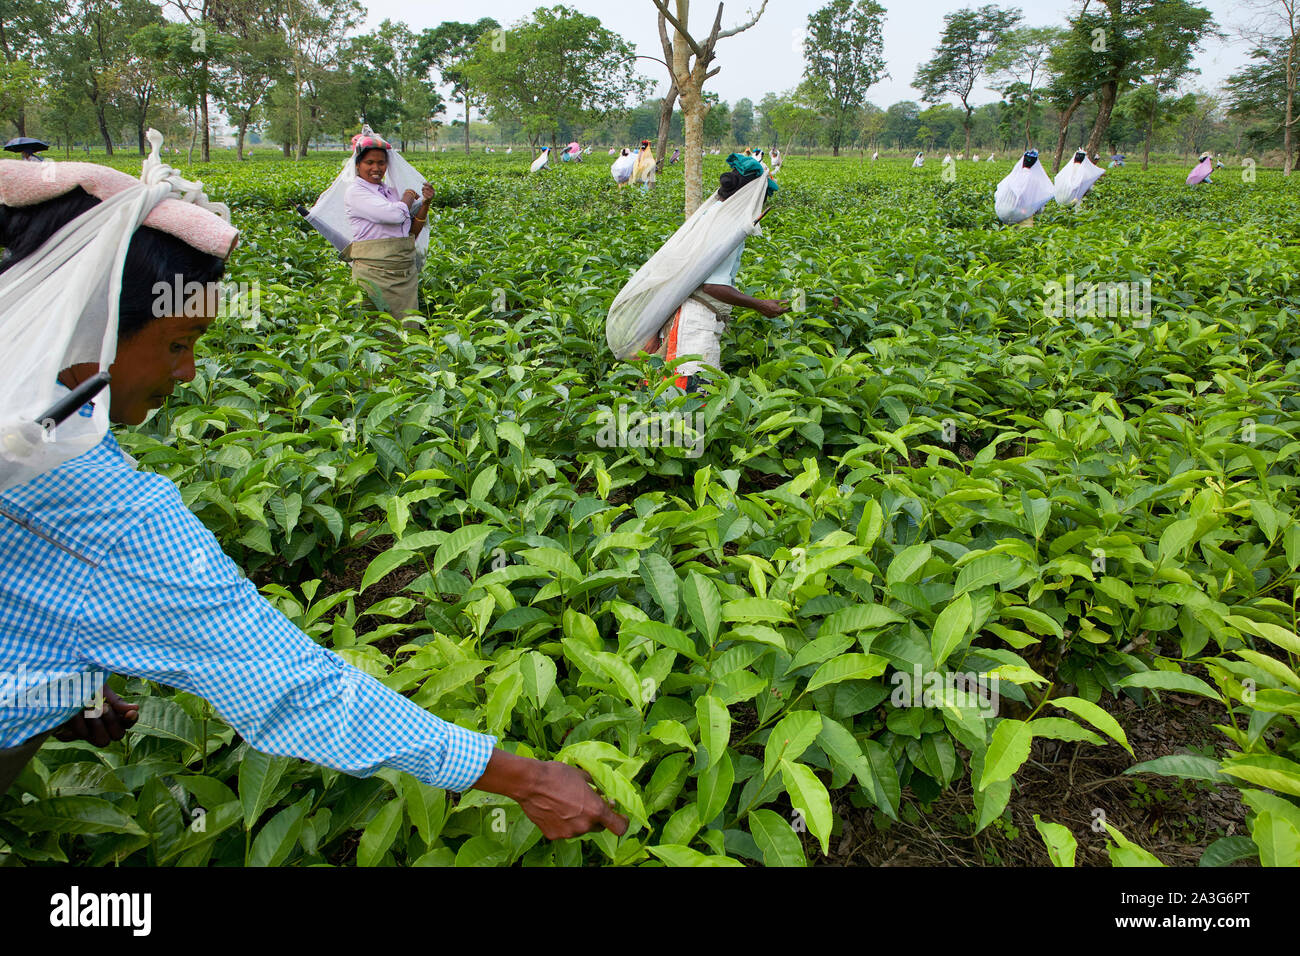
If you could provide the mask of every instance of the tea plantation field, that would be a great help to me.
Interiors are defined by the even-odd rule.
[[[993,217],[992,191],[1012,161],[957,165],[955,181],[900,160],[788,159],[762,236],[749,240],[738,284],[754,296],[794,298],[804,307],[774,320],[738,310],[713,390],[703,397],[666,394],[653,361],[619,363],[604,346],[603,315],[624,281],[681,221],[681,166],[669,168],[652,194],[615,189],[605,155],[530,178],[522,154],[411,156],[434,185],[433,237],[421,284],[428,328],[413,331],[367,309],[346,267],[291,208],[324,190],[344,156],[187,168],[232,209],[243,235],[227,278],[260,285],[260,316],[227,316],[203,339],[197,379],[121,443],[145,467],[176,480],[188,504],[276,605],[315,639],[447,720],[499,735],[511,749],[581,765],[632,823],[628,833],[549,844],[512,802],[473,791],[457,798],[390,771],[365,780],[249,750],[201,699],[132,680],[119,686],[143,700],[139,729],[112,749],[49,743],[0,807],[0,860],[132,865],[796,865],[867,860],[905,828],[946,827],[963,858],[977,862],[1179,863],[1300,863],[1300,639],[1296,633],[1300,424],[1300,198],[1275,170],[1220,169],[1208,187],[1186,188],[1184,167],[1110,170],[1078,213],[1050,204],[1030,228],[1002,228]],[[1064,786],[1094,754],[1146,793],[1227,794],[1242,813],[1235,833],[1202,820],[1173,857],[1126,808]],[[601,438],[618,406],[700,422],[699,447],[642,447]],[[1113,315],[1053,306],[1053,290],[1091,283],[1149,291],[1149,314]],[[1016,817],[1020,777],[1045,765],[1061,783],[1061,800]],[[1134,748],[1132,714],[1162,742],[1157,750]]]

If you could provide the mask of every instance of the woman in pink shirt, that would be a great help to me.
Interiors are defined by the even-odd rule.
[[[400,197],[394,188],[384,183],[389,161],[387,143],[375,137],[358,138],[354,145],[357,177],[345,196],[345,209],[353,230],[353,242],[344,250],[343,258],[351,263],[353,276],[366,291],[376,309],[398,316],[418,310],[418,273],[415,254],[415,238],[425,224],[433,191],[429,184],[422,185],[423,200],[413,212],[413,204],[420,196],[409,188]]]

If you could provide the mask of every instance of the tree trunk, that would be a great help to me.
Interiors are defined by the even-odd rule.
[[[1146,171],[1149,165],[1149,159],[1153,135],[1154,125],[1156,118],[1156,105],[1154,105],[1148,120],[1148,127],[1144,145],[1144,149],[1142,169]],[[1158,104],[1158,92],[1157,94],[1156,104]]]
[[[1087,144],[1086,149],[1090,156],[1098,152],[1108,130],[1117,95],[1118,83],[1112,80],[1105,83],[1100,90],[1102,94],[1097,118]]]
[[[205,82],[201,98],[201,118],[203,126],[202,135],[202,147],[201,152],[202,162],[206,164],[210,162],[210,142],[209,119],[209,112],[207,91]]]
[[[138,143],[139,154],[143,156],[147,155],[145,143],[145,123],[144,114],[142,113],[140,118],[137,123]]]
[[[1296,82],[1296,67],[1295,58],[1297,42],[1294,35],[1288,50],[1286,70],[1287,82],[1287,92],[1284,129],[1284,155],[1283,174],[1287,178],[1293,170],[1293,155],[1291,147],[1293,139],[1294,109],[1294,97]]]
[[[674,80],[661,106],[655,153],[657,160],[657,164],[661,167],[666,157],[666,150],[671,128],[671,122],[674,106],[678,97],[677,84]]]
[[[283,157],[286,159],[290,159],[292,154],[292,144],[286,140],[286,141],[282,143],[282,147]]]
[[[113,143],[107,125],[104,107],[102,103],[96,103],[95,106],[97,121],[105,145],[107,156],[113,156]]]
[[[465,151],[468,155],[471,151],[470,140],[470,106],[469,91],[466,87],[465,94]]]
[[[971,124],[971,115],[972,111],[970,107],[967,107],[967,112],[965,126],[965,151],[963,155],[968,158],[971,154],[971,137],[972,133]]]
[[[703,126],[708,107],[696,90],[681,91],[684,120],[685,144],[685,178],[684,213],[687,218],[697,210],[703,199]]]
[[[244,145],[246,132],[248,124],[247,113],[238,124],[237,139],[237,157],[241,162],[244,158]]]
[[[1054,168],[1060,170],[1069,126],[1074,113],[1083,100],[1083,94],[1078,94],[1061,117],[1055,156]]]
[[[1026,143],[1025,150],[1027,151],[1032,147],[1031,128],[1032,106],[1032,94],[1027,101],[1026,111],[1025,130]]]

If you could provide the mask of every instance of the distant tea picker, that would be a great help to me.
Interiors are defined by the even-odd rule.
[[[1033,218],[1054,196],[1053,183],[1039,161],[1039,152],[1032,148],[1019,159],[1013,169],[999,184],[995,193],[995,212],[1001,221],[1009,225],[1032,225]]]
[[[631,179],[631,183],[641,185],[643,191],[647,191],[656,184],[657,174],[657,163],[649,140],[642,140],[634,164]]]
[[[1091,161],[1084,150],[1080,149],[1075,154],[1072,160],[1058,172],[1054,185],[1055,198],[1059,204],[1078,210],[1082,205],[1083,199],[1101,177],[1105,174],[1105,170]]]
[[[374,308],[398,317],[418,311],[418,279],[429,241],[428,208],[434,192],[422,175],[367,126],[352,141],[353,152],[332,184],[309,211],[298,208],[309,223],[339,250],[340,257],[351,264],[354,277],[366,292]]]
[[[778,300],[759,300],[734,287],[746,238],[760,233],[763,202],[779,188],[755,158],[732,154],[725,160],[731,169],[721,175],[719,187],[626,284],[612,304],[606,324],[607,341],[615,356],[625,359],[642,352],[658,355],[670,363],[687,356],[695,356],[676,365],[675,385],[687,392],[694,392],[704,383],[699,374],[706,368],[721,366],[721,339],[734,306],[748,307],[772,319],[790,310],[787,304]]]
[[[1198,164],[1189,174],[1186,180],[1186,185],[1198,185],[1202,183],[1212,183],[1210,176],[1215,168],[1220,168],[1224,165],[1220,162],[1215,166],[1213,158],[1209,152],[1201,155]]]

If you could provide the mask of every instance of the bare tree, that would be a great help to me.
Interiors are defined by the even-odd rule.
[[[702,43],[693,38],[689,31],[690,0],[675,0],[676,13],[669,10],[668,0],[652,0],[659,14],[659,31],[665,59],[682,105],[685,133],[685,187],[684,214],[688,217],[698,208],[703,199],[703,123],[710,106],[703,97],[703,83],[720,71],[720,67],[708,68],[715,58],[714,50],[718,40],[741,33],[755,25],[765,10],[768,0],[763,1],[758,11],[747,22],[726,30],[722,29],[723,4],[719,3],[713,24],[706,40]],[[669,23],[674,29],[671,41],[667,29]]]

